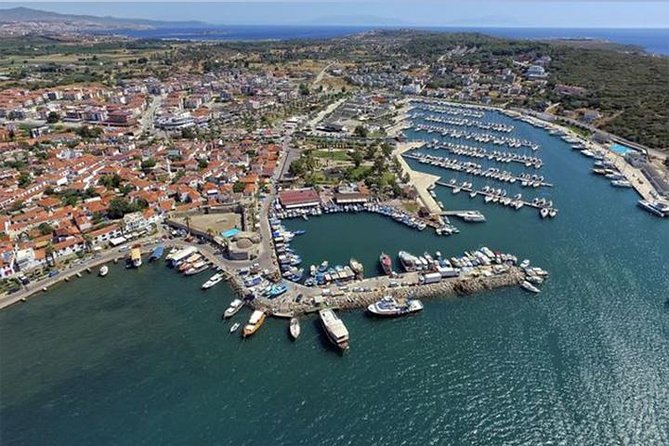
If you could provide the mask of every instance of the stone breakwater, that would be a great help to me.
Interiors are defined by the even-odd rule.
[[[328,307],[343,310],[353,310],[364,309],[369,305],[381,299],[384,295],[391,294],[398,298],[406,298],[413,297],[422,299],[447,296],[451,295],[464,296],[505,287],[518,286],[523,282],[525,276],[522,270],[516,266],[510,266],[506,272],[487,276],[480,275],[476,276],[469,275],[444,280],[433,284],[402,286],[387,288],[379,288],[363,292],[347,292],[334,295],[322,296],[323,302],[319,306],[310,299],[306,299],[299,302],[277,302],[267,299],[257,299],[251,302],[252,307],[265,311],[269,314],[290,314],[297,315],[316,311],[321,308]]]

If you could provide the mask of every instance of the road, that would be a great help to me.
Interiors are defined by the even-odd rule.
[[[143,113],[139,121],[140,125],[140,135],[146,131],[153,133],[155,132],[154,122],[155,112],[160,106],[164,98],[163,96],[152,96],[151,102]]]

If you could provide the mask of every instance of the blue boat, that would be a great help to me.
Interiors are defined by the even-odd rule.
[[[272,286],[269,292],[269,296],[270,298],[274,298],[279,296],[287,291],[287,286],[284,282],[277,284]]]
[[[158,260],[163,256],[164,250],[164,246],[162,245],[158,245],[152,252],[149,259],[150,262],[157,260]]]
[[[301,229],[299,230],[297,230],[293,231],[293,235],[302,235],[306,233],[306,231]]]

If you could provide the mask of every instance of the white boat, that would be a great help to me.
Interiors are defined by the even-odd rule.
[[[99,275],[100,277],[104,277],[108,274],[109,270],[109,269],[107,265],[103,265],[99,270],[98,276]]]
[[[225,310],[224,314],[224,318],[229,318],[233,316],[241,309],[243,305],[243,301],[239,299],[234,299],[231,303],[229,307]]]
[[[531,283],[528,281],[523,281],[521,285],[521,287],[525,290],[536,294],[540,293],[540,290]]]
[[[229,332],[232,333],[236,331],[240,326],[241,324],[239,322],[235,322],[230,328]]]
[[[547,217],[549,216],[549,212],[548,208],[544,208],[546,207],[540,209],[540,215],[542,219]]]
[[[301,332],[301,328],[300,326],[299,319],[295,317],[293,317],[292,319],[291,317],[289,329],[291,337],[295,340],[298,338]]]
[[[243,332],[243,337],[248,337],[252,335],[259,330],[265,321],[266,315],[263,311],[255,310],[252,314],[248,322],[244,327]]]
[[[620,179],[619,180],[615,180],[611,181],[611,185],[615,187],[628,188],[629,188],[633,187],[631,182],[627,181],[629,180]]]
[[[381,300],[368,306],[367,311],[375,316],[384,317],[397,317],[414,313],[423,310],[423,305],[421,301],[416,299],[411,299],[400,301],[391,296],[384,296]]]
[[[338,347],[342,351],[349,349],[349,332],[341,320],[332,309],[323,309],[319,311],[319,316],[324,329],[330,341]]]
[[[214,275],[202,285],[202,289],[208,289],[214,286],[222,281],[224,277],[224,273],[218,273]]]

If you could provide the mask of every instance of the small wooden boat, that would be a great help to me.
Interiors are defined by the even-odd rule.
[[[293,317],[290,321],[289,329],[291,337],[295,340],[298,338],[301,332],[301,328],[300,325],[299,320],[297,317]]]

